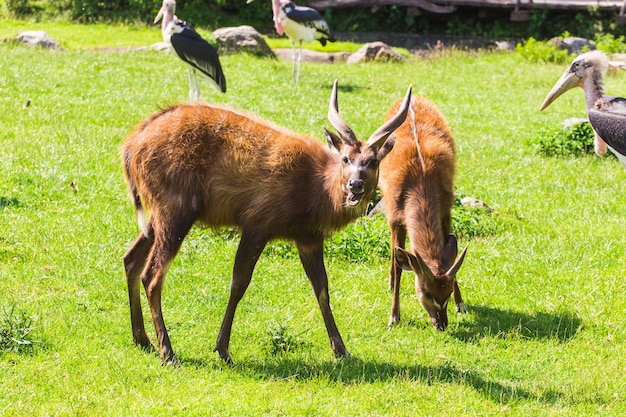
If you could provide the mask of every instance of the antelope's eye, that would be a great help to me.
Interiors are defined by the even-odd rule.
[[[345,164],[349,164],[349,162],[350,162],[348,157],[346,156],[345,155],[342,159],[343,163]]]

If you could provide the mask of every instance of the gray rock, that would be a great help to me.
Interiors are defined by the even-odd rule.
[[[44,31],[25,31],[17,34],[17,40],[20,42],[32,47],[39,47],[55,49],[61,49],[61,46]]]
[[[221,54],[235,53],[242,52],[247,52],[258,56],[269,57],[275,57],[275,55],[265,41],[259,32],[251,26],[242,25],[244,26],[220,28],[214,31],[213,35],[216,39]]]
[[[576,37],[568,37],[564,38],[556,37],[549,41],[558,47],[556,48],[567,50],[569,54],[580,54],[583,49],[590,50],[595,50],[596,48],[594,43],[584,38]]]
[[[366,44],[348,58],[347,63],[350,64],[374,61],[405,61],[404,57],[391,49],[389,46],[382,42],[374,42]]]

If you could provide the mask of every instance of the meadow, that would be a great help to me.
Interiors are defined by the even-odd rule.
[[[230,348],[234,364],[223,364],[213,349],[227,301],[230,275],[238,240],[236,231],[192,229],[167,276],[163,299],[164,316],[180,364],[163,367],[157,355],[133,346],[122,256],[139,231],[122,175],[119,146],[136,124],[161,107],[188,100],[186,68],[173,56],[150,50],[103,52],[102,48],[147,45],[161,41],[159,29],[52,24],[44,28],[66,48],[62,51],[32,49],[9,42],[0,43],[0,331],[0,416],[494,416],[614,416],[626,414],[626,298],[623,289],[626,266],[625,205],[626,172],[615,158],[551,158],[538,155],[527,142],[539,129],[558,125],[568,117],[585,117],[582,91],[569,92],[540,114],[538,107],[566,65],[531,63],[515,52],[451,51],[401,63],[303,65],[300,86],[291,84],[291,63],[239,54],[221,57],[229,92],[220,96],[203,84],[203,100],[242,108],[288,128],[322,139],[332,81],[338,78],[340,113],[362,139],[380,125],[387,110],[413,84],[413,91],[434,101],[446,116],[456,138],[458,155],[457,194],[481,199],[495,210],[491,214],[471,218],[470,232],[460,233],[460,246],[470,246],[458,279],[469,313],[452,317],[445,333],[432,328],[414,293],[413,277],[405,273],[402,285],[402,323],[391,330],[386,329],[391,297],[387,287],[389,237],[383,217],[363,218],[328,241],[326,257],[332,309],[347,347],[356,359],[334,359],[319,310],[300,263],[289,243],[277,242],[266,248],[235,318]],[[617,95],[626,89],[626,75],[617,72],[606,79],[606,92]],[[0,21],[0,38],[14,38],[22,24]]]

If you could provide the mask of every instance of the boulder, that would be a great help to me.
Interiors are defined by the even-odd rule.
[[[594,43],[584,38],[576,37],[564,37],[566,38],[555,37],[549,41],[558,47],[556,48],[567,50],[569,54],[580,54],[583,49],[590,50],[595,50],[596,48]]]
[[[61,46],[44,31],[25,31],[17,34],[17,41],[25,44],[32,47],[36,47],[37,46],[46,48],[57,49],[61,49]]]
[[[404,57],[391,49],[387,44],[378,41],[366,44],[348,58],[347,63],[350,64],[374,61],[405,61]]]
[[[225,54],[243,52],[247,52],[259,56],[263,56],[276,57],[259,32],[251,26],[243,25],[244,26],[220,28],[214,31],[213,35],[216,39],[220,53]]]

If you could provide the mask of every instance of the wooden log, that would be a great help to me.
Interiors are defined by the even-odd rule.
[[[456,12],[456,6],[442,6],[434,4],[426,0],[315,0],[307,3],[307,5],[316,9],[321,10],[328,8],[363,8],[387,5],[391,5],[411,7],[416,7],[432,13],[444,14]]]
[[[366,8],[383,5],[393,5],[411,7],[418,7],[423,10],[435,13],[451,13],[456,11],[457,7],[465,7],[508,8],[520,7],[525,8],[544,8],[558,10],[586,10],[590,7],[596,8],[601,11],[618,11],[623,6],[624,0],[521,0],[519,3],[518,0],[312,0],[307,3],[308,6],[318,9],[335,8]]]

